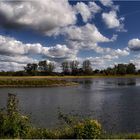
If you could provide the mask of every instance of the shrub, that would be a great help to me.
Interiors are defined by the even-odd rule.
[[[20,114],[18,111],[18,101],[15,95],[11,94],[8,94],[7,110],[6,111],[2,110],[0,112],[0,137],[3,138],[15,138],[26,137],[28,135],[30,128],[29,118]]]
[[[74,126],[74,129],[75,137],[79,139],[91,139],[100,138],[101,134],[101,125],[97,122],[99,121],[93,120],[89,120],[89,119],[87,120],[82,121],[84,122],[79,122],[78,124]]]
[[[63,127],[63,129],[61,131],[61,138],[70,138],[87,139],[91,139],[100,138],[102,133],[102,130],[101,125],[97,120],[89,119],[85,119],[81,120],[76,117],[71,116],[60,113],[59,116],[60,119],[64,120],[64,122],[68,125],[67,127]]]

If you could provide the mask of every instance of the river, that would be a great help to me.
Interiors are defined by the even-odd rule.
[[[108,132],[140,132],[140,78],[98,78],[96,79],[82,79],[70,80],[80,83],[80,86],[64,87],[37,88],[0,88],[0,108],[5,107],[7,99],[8,93],[12,93],[16,94],[19,100],[19,106],[21,111],[25,114],[30,115],[32,122],[35,126],[48,127],[54,127],[59,125],[58,114],[59,111],[76,115],[86,118],[88,117],[97,119],[102,125],[104,129]]]

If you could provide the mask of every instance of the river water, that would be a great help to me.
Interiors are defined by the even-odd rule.
[[[80,83],[80,86],[66,87],[62,87],[40,88],[0,88],[0,108],[5,107],[7,99],[8,93],[12,93],[16,94],[19,100],[19,106],[21,111],[25,114],[30,115],[32,122],[35,126],[48,127],[54,127],[59,124],[58,115],[59,110],[64,113],[69,113],[75,115],[86,118],[88,117],[96,119],[100,121],[104,129],[109,132],[140,132],[140,78],[102,78],[96,79],[84,79],[70,80]]]

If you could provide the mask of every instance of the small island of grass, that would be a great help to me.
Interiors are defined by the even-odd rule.
[[[3,78],[5,79],[0,79],[0,85],[1,89],[3,87],[49,87],[64,86],[73,86],[78,85],[78,84],[74,82],[70,82],[65,80],[58,80],[50,79],[46,79],[28,78],[29,79],[25,78]]]

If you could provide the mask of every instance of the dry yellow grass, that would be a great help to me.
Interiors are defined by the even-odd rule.
[[[101,75],[95,75],[93,76],[0,76],[0,79],[77,79],[92,78],[140,78],[140,75],[123,75],[125,76],[117,75],[111,75],[107,76]]]

